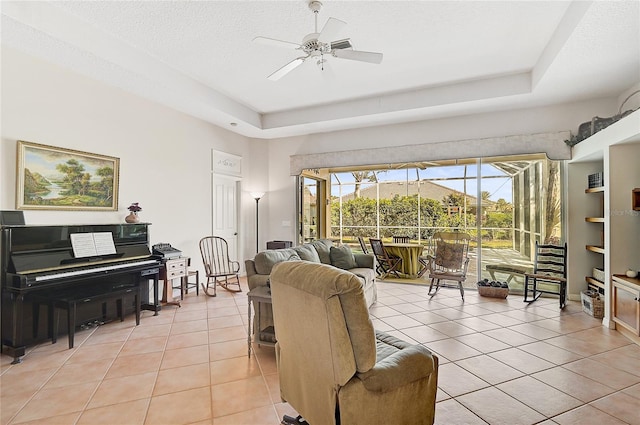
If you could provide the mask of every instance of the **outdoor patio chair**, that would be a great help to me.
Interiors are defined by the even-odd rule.
[[[408,236],[392,236],[393,243],[409,243],[410,241],[410,237]]]
[[[401,258],[389,255],[385,249],[381,239],[370,238],[369,240],[378,264],[376,271],[382,280],[393,273],[396,277],[400,278],[398,272],[401,266],[402,262]]]
[[[540,244],[536,241],[533,273],[525,273],[524,296],[524,302],[530,303],[537,300],[542,293],[559,295],[559,300],[560,308],[563,309],[566,304],[567,280],[567,243],[562,246],[546,244]]]
[[[369,254],[369,252],[363,237],[359,236],[358,235],[358,239],[362,252],[365,254]]]
[[[438,232],[433,235],[435,250],[434,255],[429,255],[425,257],[420,257],[420,260],[423,265],[420,276],[428,270],[431,281],[429,288],[428,295],[433,297],[439,289],[441,280],[448,280],[456,282],[461,294],[462,299],[464,300],[464,289],[463,284],[466,279],[469,261],[468,253],[471,237],[468,233],[454,232]]]

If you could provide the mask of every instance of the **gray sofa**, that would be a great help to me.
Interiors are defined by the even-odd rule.
[[[367,306],[369,307],[376,302],[377,298],[375,263],[375,258],[372,254],[352,253],[348,246],[335,246],[331,240],[321,239],[291,248],[278,249],[262,251],[256,255],[254,259],[245,260],[246,273],[249,290],[259,286],[266,285],[269,280],[271,271],[274,265],[284,261],[300,260],[331,265],[348,271],[356,275],[362,283],[363,289]],[[260,321],[262,329],[273,325],[271,306],[263,308]]]

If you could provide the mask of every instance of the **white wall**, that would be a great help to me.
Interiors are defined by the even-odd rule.
[[[200,120],[85,77],[3,46],[2,51],[2,95],[0,161],[0,209],[15,209],[16,141],[21,140],[113,156],[120,158],[120,176],[119,207],[117,212],[57,211],[24,211],[27,224],[123,223],[129,203],[139,202],[143,209],[140,216],[143,221],[151,223],[151,242],[169,242],[191,256],[199,269],[201,262],[197,244],[200,238],[211,233],[210,180],[210,161],[212,149],[243,156],[244,191],[241,195],[240,260],[251,257],[255,248],[254,203],[247,192],[255,183],[268,184],[266,163],[263,159],[266,155],[264,143],[253,141]]]

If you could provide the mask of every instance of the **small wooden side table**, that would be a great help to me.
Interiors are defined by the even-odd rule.
[[[163,264],[161,269],[159,278],[164,281],[162,302],[165,304],[181,306],[180,301],[173,299],[173,286],[172,281],[178,278],[182,280],[188,273],[188,257],[180,257],[176,258],[163,260]]]
[[[254,340],[258,345],[275,346],[275,333],[272,327],[262,330],[260,320],[261,306],[263,303],[268,304],[272,304],[271,292],[269,287],[265,286],[258,286],[247,293],[248,299],[248,357],[250,357],[251,350],[252,328],[251,312],[252,306],[252,301],[257,301],[257,306],[255,314],[256,319],[254,332]],[[269,336],[270,340],[261,339],[261,333]]]

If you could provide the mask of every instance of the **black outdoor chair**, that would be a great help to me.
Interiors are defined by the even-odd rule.
[[[370,238],[369,240],[378,264],[376,271],[381,278],[382,279],[386,278],[388,275],[393,273],[396,277],[400,278],[398,271],[401,266],[402,262],[401,258],[389,255],[385,249],[381,239]]]

